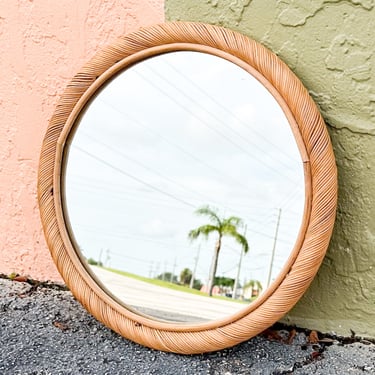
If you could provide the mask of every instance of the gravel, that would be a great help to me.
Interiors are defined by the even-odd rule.
[[[267,335],[256,337],[232,348],[212,353],[185,356],[161,352],[143,347],[121,337],[98,322],[84,310],[69,292],[53,286],[33,286],[27,283],[0,279],[0,375],[99,374],[157,374],[168,375],[195,374],[218,375],[251,374],[277,375],[290,374],[375,374],[375,345],[365,341],[343,345],[340,341],[335,341],[329,346],[322,344],[308,344],[306,334],[302,331],[298,332],[290,344],[270,339]],[[278,334],[288,336],[288,332],[278,331]]]

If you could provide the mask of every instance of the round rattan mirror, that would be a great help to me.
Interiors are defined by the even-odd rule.
[[[290,256],[299,233],[303,217],[305,184],[302,160],[288,120],[279,104],[267,89],[248,72],[228,60],[206,53],[190,51],[176,51],[150,57],[121,71],[105,84],[85,106],[66,140],[62,162],[62,191],[63,211],[71,229],[70,236],[103,286],[128,307],[156,318],[178,322],[199,322],[224,318],[244,308],[268,288]],[[224,235],[224,224],[219,232],[223,234],[219,249],[215,251],[219,227],[208,227],[213,212],[217,217],[235,215],[236,229],[243,237]],[[190,232],[201,224],[205,226],[199,231]],[[189,233],[197,234],[197,238],[189,238]],[[247,240],[241,245],[236,239]],[[195,215],[196,210],[206,215]],[[210,230],[206,237],[202,231]],[[214,271],[212,259],[217,264]]]
[[[61,98],[48,128],[43,145],[40,162],[38,187],[41,216],[46,237],[53,258],[62,276],[77,299],[98,319],[117,332],[132,340],[152,348],[179,353],[198,353],[216,350],[237,344],[261,332],[282,317],[298,300],[307,288],[318,269],[326,251],[333,227],[336,205],[336,171],[334,157],[325,125],[316,107],[303,86],[290,70],[276,56],[259,44],[240,34],[218,27],[194,23],[171,23],[148,28],[121,38],[100,52],[74,77]],[[71,146],[91,103],[103,93],[111,81],[145,61],[177,52],[202,54],[224,60],[237,67],[259,83],[278,104],[294,136],[295,144],[299,151],[304,183],[304,199],[302,223],[298,228],[298,236],[282,268],[273,281],[257,299],[239,309],[210,320],[181,322],[159,318],[132,308],[130,302],[119,299],[88,265],[76,239],[76,233],[68,214],[66,181],[67,165],[74,163],[74,158],[69,160]],[[92,157],[99,159],[94,149]],[[141,105],[147,108],[147,101]]]

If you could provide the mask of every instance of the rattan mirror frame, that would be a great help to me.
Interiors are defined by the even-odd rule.
[[[243,35],[221,27],[197,23],[176,22],[153,26],[120,38],[96,54],[70,82],[59,101],[46,132],[41,151],[38,181],[38,195],[42,224],[49,249],[60,273],[77,300],[96,318],[121,335],[143,345],[160,350],[185,354],[199,353],[217,350],[232,346],[253,337],[273,324],[291,309],[309,286],[323,259],[332,233],[335,218],[337,199],[337,175],[335,161],[328,133],[319,111],[301,82],[279,58],[263,46]],[[286,264],[277,278],[261,297],[240,312],[220,320],[196,324],[177,324],[155,320],[132,311],[108,292],[88,269],[74,246],[69,225],[64,215],[61,177],[63,165],[64,147],[77,119],[87,103],[104,84],[119,71],[148,57],[166,52],[179,50],[201,51],[222,57],[239,65],[263,83],[279,103],[288,119],[301,153],[305,174],[305,191],[306,197],[303,223],[295,246]]]

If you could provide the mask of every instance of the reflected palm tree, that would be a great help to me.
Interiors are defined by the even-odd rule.
[[[223,236],[229,236],[233,238],[242,246],[244,253],[248,253],[249,246],[246,238],[238,232],[238,228],[242,226],[243,224],[242,220],[236,216],[232,216],[228,218],[220,218],[218,215],[216,210],[208,206],[204,206],[195,211],[196,214],[208,217],[211,222],[210,224],[203,225],[190,231],[188,235],[190,240],[194,240],[201,236],[205,237],[207,239],[211,233],[217,233],[218,237],[215,247],[210,267],[208,283],[208,294],[211,296],[217,269],[219,255],[221,248]]]
[[[261,292],[262,292],[263,288],[263,287],[260,281],[252,279],[245,284],[243,288],[244,292],[245,295],[246,293],[246,289],[250,289],[248,298],[250,299],[254,297],[258,297]]]

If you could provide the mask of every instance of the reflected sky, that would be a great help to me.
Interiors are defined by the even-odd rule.
[[[239,283],[257,279],[266,287],[278,216],[281,211],[280,222],[271,280],[278,274],[293,247],[301,224],[304,201],[304,178],[301,158],[287,120],[280,107],[270,93],[247,72],[230,62],[211,55],[194,52],[177,52],[160,55],[137,64],[118,75],[93,100],[82,117],[69,149],[65,170],[67,212],[77,241],[84,255],[102,261],[106,266],[150,277],[166,272],[172,272],[178,276],[183,268],[196,269],[196,278],[206,283],[216,236],[190,243],[187,236],[190,230],[208,222],[206,218],[194,215],[195,209],[207,205],[216,208],[221,216],[238,216],[244,220],[250,251],[243,257]],[[229,238],[224,238],[216,276],[236,278],[241,247]]]

